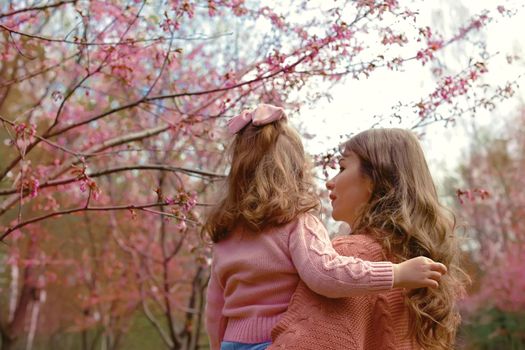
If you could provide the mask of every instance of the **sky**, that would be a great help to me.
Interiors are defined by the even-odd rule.
[[[301,120],[308,133],[316,134],[315,138],[305,141],[306,148],[313,154],[322,153],[338,144],[342,134],[355,133],[369,128],[373,122],[372,115],[390,115],[391,107],[400,101],[405,103],[415,101],[431,92],[435,84],[435,80],[420,63],[415,62],[406,66],[403,72],[381,71],[374,72],[369,79],[355,80],[349,79],[331,89],[332,101],[324,99],[315,104],[301,109]],[[525,7],[522,1],[504,1],[498,2],[487,0],[437,0],[435,1],[414,1],[415,7],[419,9],[419,17],[418,26],[429,25],[443,33],[458,27],[455,22],[459,19],[478,13],[486,8],[493,9],[500,4],[508,8],[519,8],[517,15],[491,22],[484,31],[488,52],[500,52],[489,63],[489,83],[501,84],[514,79],[521,74],[525,75]],[[488,126],[498,129],[525,99],[525,76],[520,80],[521,86],[512,99],[502,102],[493,112],[477,112],[475,118],[468,116],[458,121],[457,126],[445,128],[442,123],[426,127],[422,143],[430,168],[439,187],[442,180],[455,169],[467,153],[468,139],[465,131],[473,127]],[[445,54],[445,58],[450,65],[461,70],[459,57],[464,54],[465,47],[452,47]],[[506,55],[516,55],[522,58],[512,66],[506,62]],[[400,127],[407,127],[401,123]]]

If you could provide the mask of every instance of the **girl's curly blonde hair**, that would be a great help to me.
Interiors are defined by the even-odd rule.
[[[227,237],[230,232],[240,224],[251,231],[258,232],[268,227],[281,225],[292,221],[299,215],[319,207],[319,200],[314,190],[310,164],[305,154],[300,136],[293,128],[288,125],[286,119],[277,121],[263,126],[255,126],[250,124],[237,133],[230,150],[231,154],[231,168],[226,180],[225,192],[223,196],[209,214],[204,230],[215,243]]]

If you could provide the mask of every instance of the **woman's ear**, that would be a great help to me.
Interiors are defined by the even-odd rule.
[[[371,179],[367,177],[366,186],[367,186],[367,190],[370,195],[372,195],[374,187],[373,183]]]

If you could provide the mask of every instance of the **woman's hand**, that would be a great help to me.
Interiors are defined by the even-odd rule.
[[[393,288],[404,288],[411,289],[427,287],[438,288],[441,276],[447,272],[446,266],[440,263],[435,262],[431,259],[426,257],[420,256],[403,262],[399,264],[394,264],[394,281]]]

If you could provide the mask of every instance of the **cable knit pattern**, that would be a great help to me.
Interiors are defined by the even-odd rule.
[[[206,322],[212,350],[219,349],[221,340],[244,343],[257,343],[271,340],[271,331],[288,307],[291,297],[301,279],[307,286],[318,293],[330,297],[346,297],[390,290],[393,284],[393,268],[391,262],[370,262],[348,256],[344,257],[339,255],[332,246],[327,231],[319,220],[311,214],[304,214],[293,222],[258,233],[237,230],[231,233],[228,238],[214,245],[211,280],[208,288],[206,312]]]
[[[339,268],[346,269],[350,275],[357,279],[365,277],[367,273],[370,273],[370,262],[365,262],[362,264],[356,264],[354,263],[360,260],[353,257],[348,258],[341,256],[334,256],[334,251],[331,242],[326,240],[321,234],[316,232],[314,228],[311,227],[309,222],[305,220],[306,233],[312,236],[310,239],[310,249],[322,257],[322,267],[327,271]],[[353,265],[349,264],[348,261],[354,261]]]
[[[362,295],[364,291],[383,290],[392,288],[393,282],[392,264],[388,262],[369,262],[350,256],[341,256],[336,252],[331,243],[327,231],[318,219],[311,215],[306,215],[301,219],[301,223],[290,236],[289,241],[290,254],[293,262],[303,282],[311,289],[317,293],[329,297],[336,298],[357,295]]]
[[[420,349],[413,338],[409,338],[409,319],[408,310],[405,306],[403,291],[398,289],[383,293],[357,297],[334,299],[327,298],[313,292],[303,283],[299,284],[290,302],[290,306],[272,332],[272,345],[267,349],[316,350],[320,349],[333,350],[411,350]],[[366,260],[376,261],[385,259],[380,245],[369,236],[361,235],[353,235],[337,238],[333,243],[339,254],[359,257]]]

